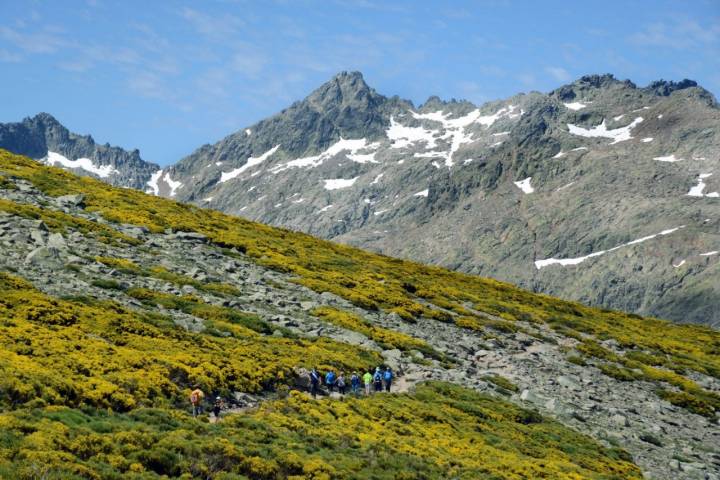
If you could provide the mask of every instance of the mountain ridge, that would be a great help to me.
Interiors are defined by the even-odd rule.
[[[645,88],[609,75],[588,75],[548,93],[532,92],[476,106],[469,102],[430,97],[418,107],[398,97],[377,97],[359,73],[342,72],[289,108],[248,128],[252,136],[242,130],[179,161],[167,174],[184,186],[176,191],[176,198],[390,254],[499,278],[533,289],[605,306],[718,325],[720,318],[708,305],[720,298],[720,292],[707,281],[715,274],[704,272],[696,260],[685,282],[677,283],[674,266],[688,256],[718,250],[714,225],[697,224],[681,236],[700,227],[702,250],[694,253],[661,239],[668,256],[664,265],[652,258],[649,278],[607,259],[619,254],[595,257],[581,266],[534,268],[534,262],[559,256],[580,257],[680,225],[693,208],[684,199],[699,175],[715,171],[720,150],[718,105],[711,93],[690,80],[650,82]],[[644,231],[642,217],[660,215],[648,199],[659,198],[661,188],[640,178],[659,178],[665,192],[675,191],[676,198],[661,200],[679,219]],[[569,205],[566,216],[551,212],[552,198],[570,195],[588,190],[598,197],[593,205]],[[563,222],[571,237],[548,234],[551,224],[535,233],[534,220],[520,223],[528,207],[551,223]],[[582,272],[569,273],[581,282],[565,281],[565,274],[592,264],[596,277],[607,277],[609,286],[621,282],[630,290],[623,292],[600,286]],[[636,205],[622,207],[626,213],[617,218],[605,211],[623,195],[638,196]],[[481,205],[518,221],[477,220]],[[717,206],[712,199],[701,201],[715,223]],[[558,192],[541,191],[531,185],[550,180]],[[250,166],[244,158],[260,158],[277,146],[268,158]],[[610,164],[617,173],[606,177],[601,168]],[[677,158],[695,165],[686,174]],[[714,191],[717,174],[709,177],[708,192]],[[310,107],[323,104],[323,115]],[[521,182],[527,182],[528,192],[519,191]],[[647,160],[632,163],[627,160],[639,156]],[[666,292],[675,300],[662,300]]]
[[[128,151],[109,144],[97,144],[91,135],[79,135],[71,132],[49,113],[41,112],[32,117],[27,117],[16,123],[0,124],[0,147],[47,163],[59,164],[80,174],[102,178],[114,185],[132,188],[143,189],[153,173],[159,169],[158,165],[143,160],[138,149]]]

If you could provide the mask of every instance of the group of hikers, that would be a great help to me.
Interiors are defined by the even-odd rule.
[[[192,408],[193,417],[198,417],[202,412],[203,408],[204,392],[198,387],[195,388],[190,395],[190,401]],[[217,396],[213,404],[212,411],[215,417],[216,422],[220,420],[220,412],[225,406],[221,397]]]
[[[331,393],[336,390],[342,395],[349,393],[357,396],[361,395],[361,385],[364,385],[364,393],[367,397],[373,392],[390,392],[394,375],[391,367],[386,367],[383,371],[382,367],[375,367],[374,372],[370,369],[361,375],[355,370],[348,380],[344,372],[337,374],[332,369],[323,376],[315,367],[310,372],[310,394],[315,398],[323,385]],[[203,413],[203,402],[206,395],[197,385],[192,391],[189,399],[191,404],[193,417],[197,417]],[[221,397],[217,396],[214,401],[212,409],[216,422],[220,421],[220,415],[225,406]]]
[[[349,381],[346,377],[344,371],[337,374],[332,370],[328,371],[324,376],[318,372],[317,368],[313,368],[310,373],[310,380],[311,394],[315,399],[323,384],[331,394],[336,389],[342,395],[346,394],[348,386],[350,387],[350,393],[354,395],[360,395],[361,389],[361,384],[364,385],[364,391],[365,395],[370,395],[372,391],[379,392],[383,391],[390,392],[394,375],[390,367],[386,367],[384,371],[380,367],[376,367],[373,374],[371,369],[365,372],[362,376],[356,371],[351,374]]]

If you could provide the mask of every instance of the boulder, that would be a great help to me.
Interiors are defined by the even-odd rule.
[[[55,267],[61,265],[62,263],[60,252],[57,248],[51,247],[43,246],[35,249],[26,256],[25,263],[27,263],[50,267]]]
[[[54,248],[58,250],[65,250],[68,248],[65,240],[61,233],[53,233],[48,237],[47,244],[48,248]]]
[[[625,428],[630,426],[630,423],[627,417],[623,415],[619,414],[614,414],[610,419],[610,421],[612,425]]]
[[[200,242],[204,243],[207,242],[207,238],[205,235],[195,232],[189,232],[179,231],[172,234],[168,235],[169,238],[183,240],[187,241]]]
[[[556,378],[558,383],[561,387],[573,390],[579,390],[580,388],[579,384],[577,383],[569,377],[567,376],[560,376]]]
[[[547,403],[548,399],[539,394],[528,389],[526,389],[521,392],[520,398],[522,401],[534,404],[534,405],[543,406]]]
[[[30,230],[30,237],[33,242],[38,246],[43,246],[46,244],[46,240],[47,232],[43,230],[38,229]]]
[[[85,195],[81,194],[71,194],[58,197],[55,200],[56,203],[61,206],[85,208]]]
[[[402,352],[398,349],[391,349],[389,350],[385,350],[380,353],[384,360],[384,363],[397,373],[399,373],[401,369],[401,364]]]
[[[295,384],[296,388],[303,390],[309,390],[311,385],[310,376],[310,371],[303,367],[295,368]]]

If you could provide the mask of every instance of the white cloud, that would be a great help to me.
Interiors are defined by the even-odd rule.
[[[659,47],[675,49],[685,49],[700,46],[706,46],[720,43],[720,23],[703,25],[693,20],[680,18],[673,20],[669,23],[659,22],[648,25],[642,30],[628,37],[631,44],[646,47]]]
[[[225,13],[217,15],[213,15],[198,11],[188,7],[184,7],[180,12],[180,16],[187,20],[198,33],[211,39],[226,41],[228,38],[236,35],[244,25],[243,20],[233,15]]]
[[[62,49],[73,45],[73,43],[65,38],[61,31],[57,29],[49,27],[36,31],[24,32],[4,26],[0,26],[0,37],[15,45],[19,49],[25,52],[33,54],[49,54],[54,53]]]
[[[561,67],[557,67],[549,66],[550,67],[545,67],[545,71],[555,79],[561,82],[565,82],[571,80],[571,75],[565,69]]]
[[[4,49],[0,49],[0,62],[9,63],[15,63],[19,62],[23,60],[22,56],[15,52],[11,52]]]

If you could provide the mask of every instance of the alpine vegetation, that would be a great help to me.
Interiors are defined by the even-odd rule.
[[[667,478],[716,478],[720,473],[718,442],[720,399],[720,334],[716,330],[592,307],[524,290],[506,283],[382,255],[107,183],[2,150],[0,156],[0,373],[0,478],[49,478],[259,478],[381,478],[616,479]],[[716,251],[702,249],[703,259],[717,259]],[[670,238],[691,227],[659,235]],[[417,201],[432,197],[432,185]],[[312,198],[308,191],[292,200]]]

